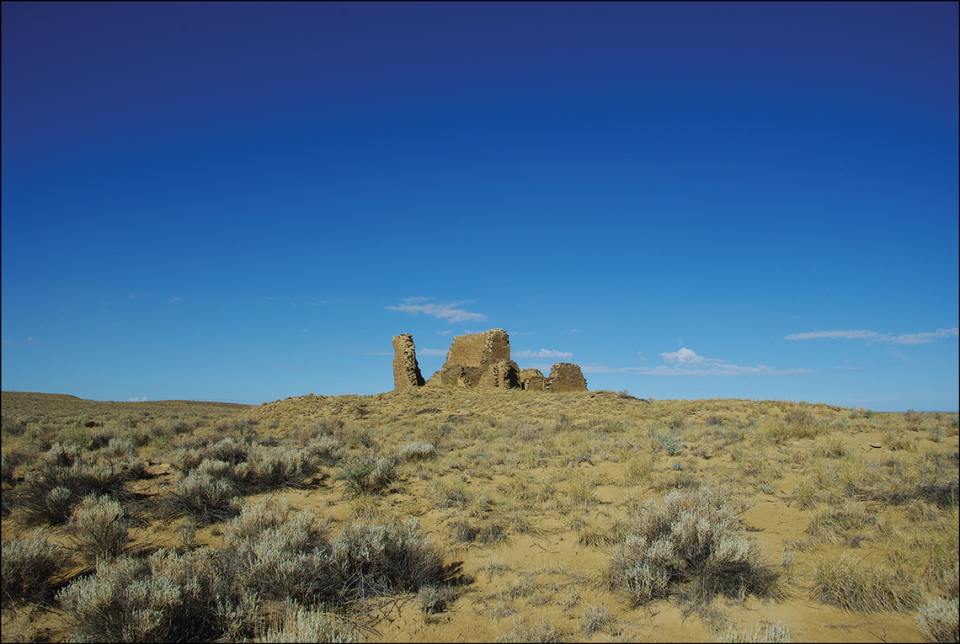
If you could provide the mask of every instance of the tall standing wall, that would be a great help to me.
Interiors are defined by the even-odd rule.
[[[417,362],[415,347],[411,334],[401,334],[393,337],[393,345],[395,352],[395,357],[393,363],[395,390],[399,391],[424,385],[424,381]]]

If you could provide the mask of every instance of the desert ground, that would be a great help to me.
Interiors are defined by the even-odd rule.
[[[2,392],[3,641],[385,641],[435,642],[588,641],[818,641],[869,642],[956,641],[958,581],[958,413],[894,413],[787,401],[638,399],[624,392],[486,391],[439,387],[367,396],[301,396],[254,406],[193,402],[99,402],[52,394]]]

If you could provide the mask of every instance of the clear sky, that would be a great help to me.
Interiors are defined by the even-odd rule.
[[[392,390],[392,336],[412,332],[426,378],[440,367],[454,335],[504,328],[519,366],[548,370],[555,361],[581,364],[590,387],[661,399],[738,398],[823,402],[879,410],[958,410],[958,140],[958,3],[323,4],[2,2],[2,390],[64,393],[99,400],[183,399],[254,403],[307,394],[370,394]]]

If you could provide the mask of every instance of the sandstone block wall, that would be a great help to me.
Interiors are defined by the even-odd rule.
[[[519,371],[519,367],[515,362],[507,360],[502,360],[489,365],[483,372],[479,380],[475,386],[485,389],[496,389],[503,390],[520,388]]]
[[[503,360],[510,360],[510,348],[508,334],[502,329],[493,329],[484,333],[468,335],[455,336],[444,366],[457,364],[470,367],[485,367],[491,363]]]
[[[553,365],[547,386],[549,390],[555,392],[578,391],[586,391],[588,386],[579,366],[571,363],[558,363]]]
[[[587,391],[586,381],[577,365],[570,363],[559,363],[554,365],[548,379],[537,369],[520,369],[516,362],[510,360],[510,347],[508,334],[502,329],[493,329],[484,333],[458,336],[454,339],[443,366],[425,384],[418,367],[411,333],[394,336],[393,342],[395,351],[394,368],[395,390],[400,391],[411,387],[444,385],[498,390],[521,389],[559,391]]]
[[[395,390],[399,391],[424,385],[424,381],[417,362],[414,343],[411,334],[401,334],[393,337],[393,344],[395,355],[393,363]]]
[[[542,391],[544,388],[546,377],[537,369],[522,369],[520,372],[520,380],[522,389],[527,390],[533,390]]]

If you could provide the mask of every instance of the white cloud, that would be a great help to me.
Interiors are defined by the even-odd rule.
[[[646,367],[631,367],[613,368],[602,365],[590,365],[580,367],[584,373],[633,373],[639,375],[677,376],[756,376],[800,374],[813,372],[803,368],[777,370],[761,364],[754,367],[749,367],[730,364],[718,359],[705,358],[686,348],[682,348],[676,352],[660,354],[666,364],[654,368]]]
[[[453,332],[450,330],[445,330],[441,331],[435,331],[435,334],[442,336],[445,336],[450,334]]]
[[[927,332],[908,334],[894,335],[890,333],[881,333],[865,330],[833,330],[798,333],[785,336],[785,340],[836,339],[862,339],[880,342],[889,342],[895,344],[914,344],[929,343],[939,339],[957,336],[960,331],[956,326],[949,329],[939,329],[934,332]]]
[[[668,364],[695,365],[706,365],[706,359],[698,355],[691,350],[682,347],[679,351],[672,353],[661,353],[660,355]]]
[[[417,351],[417,355],[434,356],[443,356],[447,355],[447,351],[440,349],[423,349]]]
[[[565,352],[554,350],[541,349],[539,352],[536,352],[527,350],[518,352],[511,356],[515,358],[570,358],[574,355],[570,352]]]
[[[130,398],[126,401],[131,402],[142,402],[147,401],[146,397],[139,398],[133,397],[134,398]]]
[[[416,302],[423,302],[432,298],[414,297],[416,298],[404,298],[404,304],[397,306],[386,306],[386,309],[406,312],[416,315],[423,313],[433,316],[439,319],[445,319],[450,323],[456,323],[466,321],[481,321],[486,320],[486,315],[455,308],[468,301],[445,303],[436,303],[420,304]]]

